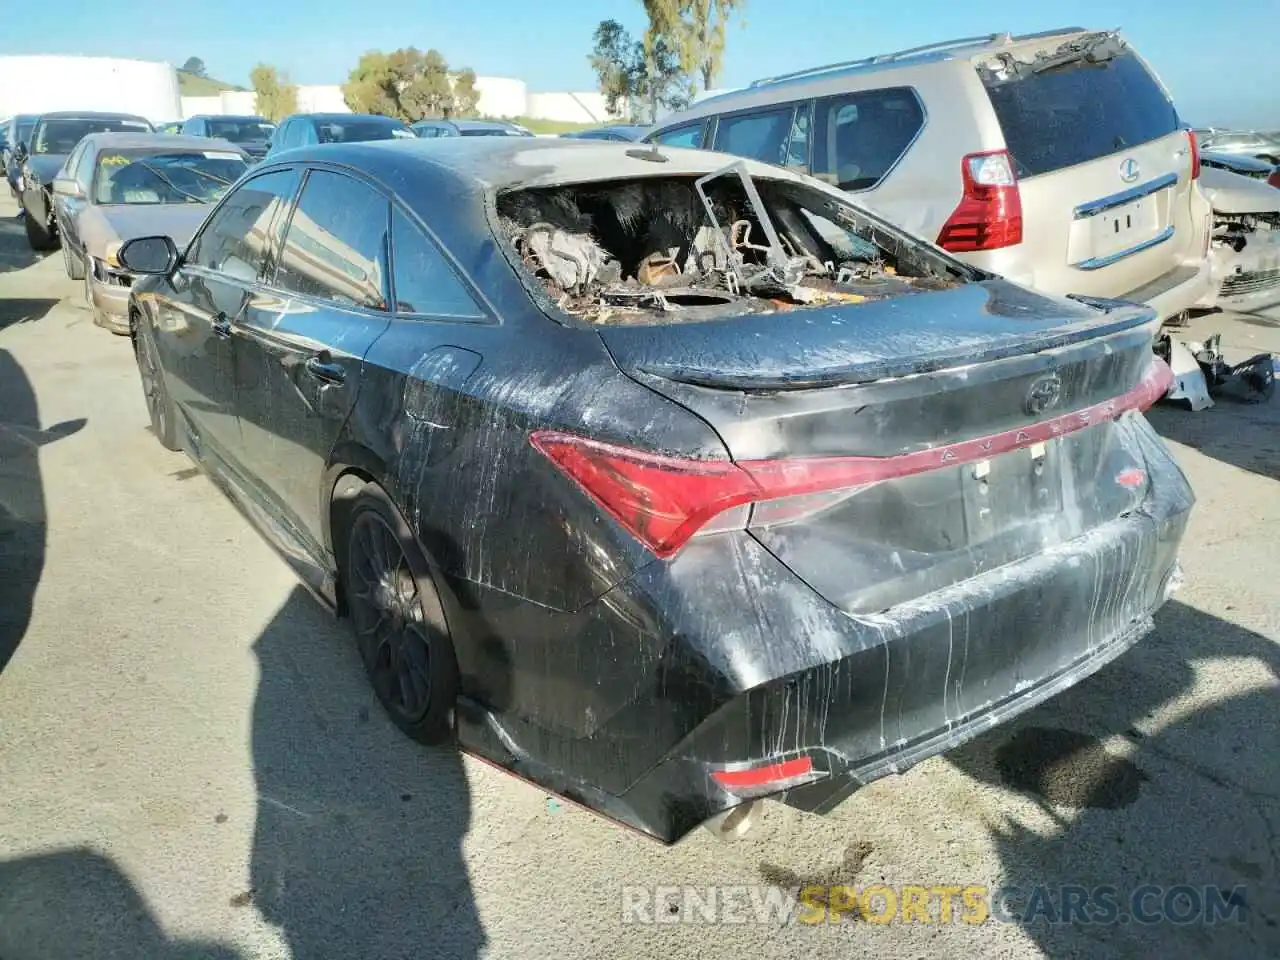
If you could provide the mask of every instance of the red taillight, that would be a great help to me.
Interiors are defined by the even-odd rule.
[[[1193,131],[1187,130],[1190,145],[1191,167],[1191,179],[1194,180],[1199,178],[1201,172],[1200,151],[1197,139]]]
[[[726,525],[723,515],[734,507],[782,498],[844,490],[987,459],[1080,430],[1132,410],[1146,410],[1165,393],[1173,377],[1167,364],[1155,357],[1143,381],[1122,396],[1040,422],[986,436],[889,457],[840,456],[741,461],[697,460],[648,453],[556,431],[535,431],[531,443],[578,484],[598,504],[659,558],[675,555],[697,532],[745,527],[745,516]]]
[[[806,755],[793,759],[759,766],[733,770],[716,770],[711,773],[712,779],[731,792],[774,790],[793,785],[798,781],[814,779],[816,775],[811,758]]]
[[[533,445],[580,485],[601,506],[660,558],[672,555],[702,526],[721,512],[757,498],[759,491],[752,479],[733,462],[674,458],[635,450],[554,431],[538,431],[531,436]]]
[[[1004,150],[966,155],[962,161],[963,198],[940,231],[937,243],[951,252],[969,252],[998,249],[1018,244],[1022,242],[1022,213],[1020,193],[1013,161],[1009,153]]]
[[[1280,167],[1276,167],[1271,173],[1268,178],[1268,182],[1272,187],[1280,188]]]

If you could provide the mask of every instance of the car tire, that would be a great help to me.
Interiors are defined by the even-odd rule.
[[[139,324],[135,354],[153,432],[163,447],[175,452],[181,449],[177,434],[177,412],[166,387],[153,334],[145,324]]]
[[[349,503],[341,573],[347,610],[366,672],[377,698],[392,721],[411,738],[425,744],[445,743],[454,738],[454,715],[459,686],[457,660],[432,572],[406,521],[384,491],[374,484],[365,484]]]
[[[27,240],[31,249],[38,252],[44,252],[54,250],[58,245],[58,240],[55,234],[43,224],[37,223],[36,219],[28,212],[24,212],[23,220]]]
[[[85,268],[84,261],[72,253],[66,244],[62,244],[62,251],[65,270],[69,279],[74,280],[81,280],[85,279]]]

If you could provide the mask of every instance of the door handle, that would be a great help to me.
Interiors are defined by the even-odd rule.
[[[224,312],[220,312],[213,317],[212,324],[212,330],[214,335],[222,339],[229,339],[232,334],[231,323]]]
[[[312,356],[305,361],[304,367],[310,375],[321,382],[332,384],[341,384],[345,381],[346,371],[342,365],[334,362],[327,351],[318,355]]]

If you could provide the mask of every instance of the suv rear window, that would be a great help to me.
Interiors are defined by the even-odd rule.
[[[997,79],[988,71],[980,69],[1010,152],[1022,177],[1035,176],[1100,158],[1171,134],[1181,126],[1175,108],[1154,77],[1132,51],[1120,47],[1121,53],[1091,64],[1082,56],[1048,67],[1048,58],[1041,58],[1042,67],[1037,73],[1036,64],[1023,64],[1006,79]]]

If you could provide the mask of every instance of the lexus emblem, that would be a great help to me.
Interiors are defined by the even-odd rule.
[[[1041,378],[1033,382],[1026,397],[1025,406],[1027,413],[1034,416],[1042,413],[1054,407],[1059,403],[1061,396],[1061,380],[1055,373]]]
[[[1132,158],[1127,158],[1120,164],[1120,177],[1123,183],[1132,183],[1138,180],[1140,175],[1140,168],[1138,162]]]

